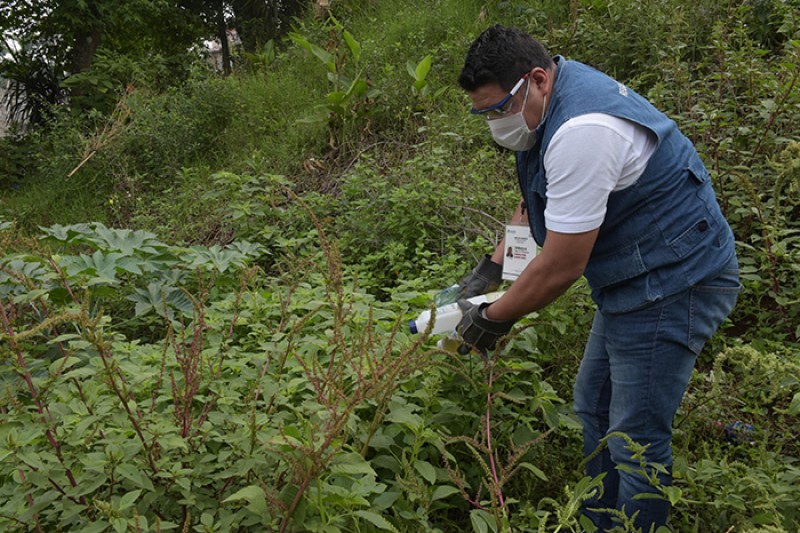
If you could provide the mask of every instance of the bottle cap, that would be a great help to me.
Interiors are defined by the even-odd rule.
[[[412,319],[412,320],[409,321],[409,328],[411,333],[413,334],[417,334],[418,332],[416,321]]]

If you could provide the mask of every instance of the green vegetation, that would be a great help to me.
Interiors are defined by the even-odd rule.
[[[333,0],[331,18],[308,15],[294,21],[290,34],[242,57],[231,76],[221,77],[198,65],[169,87],[121,78],[115,105],[81,112],[54,107],[47,127],[0,143],[0,531],[348,531],[579,531],[577,508],[598,484],[582,475],[580,431],[570,409],[572,385],[593,309],[583,280],[552,306],[523,320],[490,361],[436,350],[434,338],[409,335],[405,323],[430,304],[432,293],[458,280],[494,242],[518,197],[510,154],[492,144],[486,125],[467,114],[468,100],[454,84],[467,46],[490,23],[517,25],[540,37],[551,50],[592,64],[618,77],[666,111],[697,144],[737,238],[744,288],[733,316],[705,349],[675,424],[675,485],[662,491],[674,505],[672,524],[676,531],[792,532],[800,528],[800,173],[800,4],[795,0],[714,1],[709,0],[619,1]]]

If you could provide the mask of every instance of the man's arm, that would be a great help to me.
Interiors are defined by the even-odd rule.
[[[568,289],[576,280],[582,276],[599,232],[599,228],[588,232],[573,234],[560,233],[548,230],[544,245],[539,253],[510,287],[502,297],[485,309],[486,319],[502,321],[514,320],[549,304]],[[495,255],[500,251],[501,257],[498,262],[502,263],[502,248],[497,248]]]

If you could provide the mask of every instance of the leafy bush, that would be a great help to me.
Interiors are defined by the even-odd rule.
[[[537,364],[508,362],[498,366],[498,372],[509,373],[495,407],[503,421],[495,428],[497,442],[516,442],[498,467],[501,478],[489,478],[466,459],[490,451],[478,440],[461,438],[474,432],[481,419],[472,409],[486,408],[479,394],[471,405],[460,400],[465,386],[480,388],[481,370],[473,361],[422,349],[423,336],[413,342],[400,327],[406,302],[425,300],[418,292],[384,305],[345,285],[336,245],[319,233],[322,265],[311,262],[267,287],[246,264],[260,249],[242,242],[225,248],[174,248],[159,242],[154,235],[93,225],[47,228],[44,241],[85,250],[78,255],[9,254],[1,269],[3,336],[2,384],[6,398],[0,455],[3,501],[0,522],[7,530],[58,527],[150,531],[194,527],[228,531],[259,527],[323,531],[360,523],[362,527],[435,529],[430,521],[464,505],[456,496],[484,484],[490,491],[500,489],[495,480],[512,477],[525,453],[540,438],[541,426],[528,416],[521,425],[510,416],[510,404],[521,404],[543,412],[550,427],[559,427],[558,398],[538,377]],[[488,524],[503,518],[497,501],[476,517]],[[160,323],[147,343],[141,328]],[[446,448],[467,442],[466,456]],[[546,474],[529,463],[527,469],[540,478]]]
[[[330,147],[330,123],[308,121],[333,90],[326,65],[302,48],[278,41],[268,59],[243,74],[217,80],[198,70],[185,86],[161,93],[139,86],[106,115],[57,114],[50,131],[36,131],[1,157],[20,188],[4,195],[0,225],[0,391],[0,530],[20,530],[374,531],[577,531],[579,503],[597,489],[597,480],[582,477],[580,437],[568,401],[593,309],[581,282],[556,303],[522,320],[507,344],[488,362],[441,352],[426,337],[411,338],[401,325],[428,305],[430,293],[459,279],[499,238],[506,215],[518,199],[512,158],[492,144],[485,123],[468,115],[468,98],[453,87],[466,47],[485,26],[498,22],[534,30],[554,51],[600,66],[647,96],[677,121],[705,158],[727,217],[735,231],[745,287],[732,318],[704,351],[676,422],[675,486],[664,494],[674,503],[673,526],[680,531],[792,531],[797,529],[798,303],[798,55],[796,2],[539,2],[342,2],[332,5],[337,22],[299,19],[294,28],[303,39],[341,60],[340,71],[381,91],[380,100],[359,102],[344,149]],[[413,89],[423,57],[428,95]],[[342,29],[350,32],[362,54],[356,59]]]

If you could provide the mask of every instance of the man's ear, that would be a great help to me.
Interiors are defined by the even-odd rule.
[[[550,72],[540,67],[536,67],[530,72],[529,77],[531,82],[535,84],[540,90],[544,90],[547,86],[549,81],[550,76]]]

